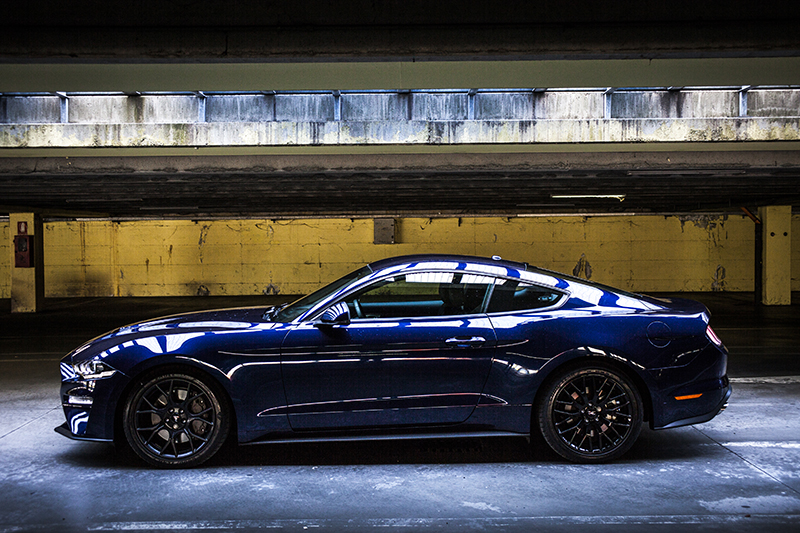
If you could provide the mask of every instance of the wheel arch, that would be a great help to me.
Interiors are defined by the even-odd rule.
[[[589,348],[581,348],[563,354],[557,358],[548,362],[546,373],[538,385],[532,404],[531,415],[531,432],[538,426],[535,419],[537,415],[539,405],[549,385],[566,373],[576,369],[594,366],[620,372],[632,382],[638,392],[643,404],[643,421],[650,422],[653,418],[653,405],[649,387],[643,378],[633,367],[628,359],[603,349]]]
[[[222,394],[229,410],[230,426],[227,440],[238,438],[238,427],[235,404],[231,395],[229,382],[222,372],[215,368],[188,357],[182,356],[176,356],[168,360],[155,361],[151,359],[144,361],[135,368],[136,372],[129,376],[129,380],[120,392],[114,410],[114,442],[116,446],[124,445],[125,441],[123,426],[123,414],[127,400],[135,386],[150,376],[174,372],[184,372],[198,378],[207,380],[216,385]]]

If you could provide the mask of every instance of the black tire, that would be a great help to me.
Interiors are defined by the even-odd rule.
[[[154,466],[165,468],[184,468],[197,466],[211,458],[225,442],[230,429],[230,410],[226,396],[217,383],[192,372],[180,370],[161,372],[147,375],[134,386],[126,401],[123,413],[123,425],[125,437],[130,447],[141,459]]]
[[[554,451],[567,460],[578,463],[599,463],[617,459],[630,449],[640,434],[643,417],[641,396],[632,382],[622,373],[602,367],[587,367],[571,370],[561,375],[547,384],[537,408],[538,422],[543,438]]]

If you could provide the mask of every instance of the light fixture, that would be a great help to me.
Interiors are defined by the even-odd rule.
[[[609,199],[611,198],[619,200],[620,202],[624,201],[626,194],[597,194],[575,195],[555,195],[551,194],[551,199]]]

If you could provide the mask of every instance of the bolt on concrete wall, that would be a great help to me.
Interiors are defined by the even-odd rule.
[[[202,285],[211,295],[304,294],[366,263],[389,256],[416,253],[494,254],[570,274],[584,261],[581,276],[633,291],[753,291],[753,224],[747,217],[738,216],[662,216],[397,219],[396,244],[375,245],[372,219],[230,220],[199,221],[175,220],[125,222],[99,221],[51,222],[45,224],[45,292],[48,297],[79,296],[139,296],[196,295]],[[0,297],[8,298],[11,257],[7,222],[0,223]],[[793,216],[792,290],[800,290],[800,236],[800,216]]]

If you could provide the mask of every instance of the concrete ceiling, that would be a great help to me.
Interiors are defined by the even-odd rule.
[[[307,90],[528,87],[630,87],[635,86],[800,84],[800,41],[797,30],[800,19],[800,3],[732,1],[722,3],[678,0],[672,2],[520,1],[494,2],[405,0],[333,2],[302,0],[292,2],[195,0],[113,2],[41,0],[4,5],[0,29],[0,91]]]
[[[800,205],[798,174],[800,151],[732,152],[647,152],[504,154],[428,154],[291,156],[151,157],[128,161],[137,167],[121,173],[114,158],[46,158],[27,161],[12,174],[8,161],[0,173],[0,211],[35,211],[50,216],[122,217],[250,217],[339,216],[362,217],[416,215],[420,216],[521,215],[551,214],[739,212],[741,207],[753,208],[764,205]]]
[[[671,2],[536,2],[412,1],[291,2],[194,0],[111,2],[47,0],[6,4],[0,24],[0,92],[61,91],[396,89],[416,88],[567,87],[800,84],[800,3],[733,1],[723,3],[676,0]],[[423,153],[384,155],[306,153],[293,159],[274,155],[240,156],[234,150],[206,157],[150,155],[146,151],[125,154],[130,172],[103,172],[103,160],[110,152],[37,155],[33,152],[0,155],[0,211],[31,209],[55,216],[203,216],[431,214],[594,212],[673,212],[727,210],[774,203],[799,205],[797,142],[787,146],[702,148],[662,147],[648,153],[625,145],[601,154],[585,148],[542,154]],[[561,194],[624,194],[626,199],[553,199]]]

